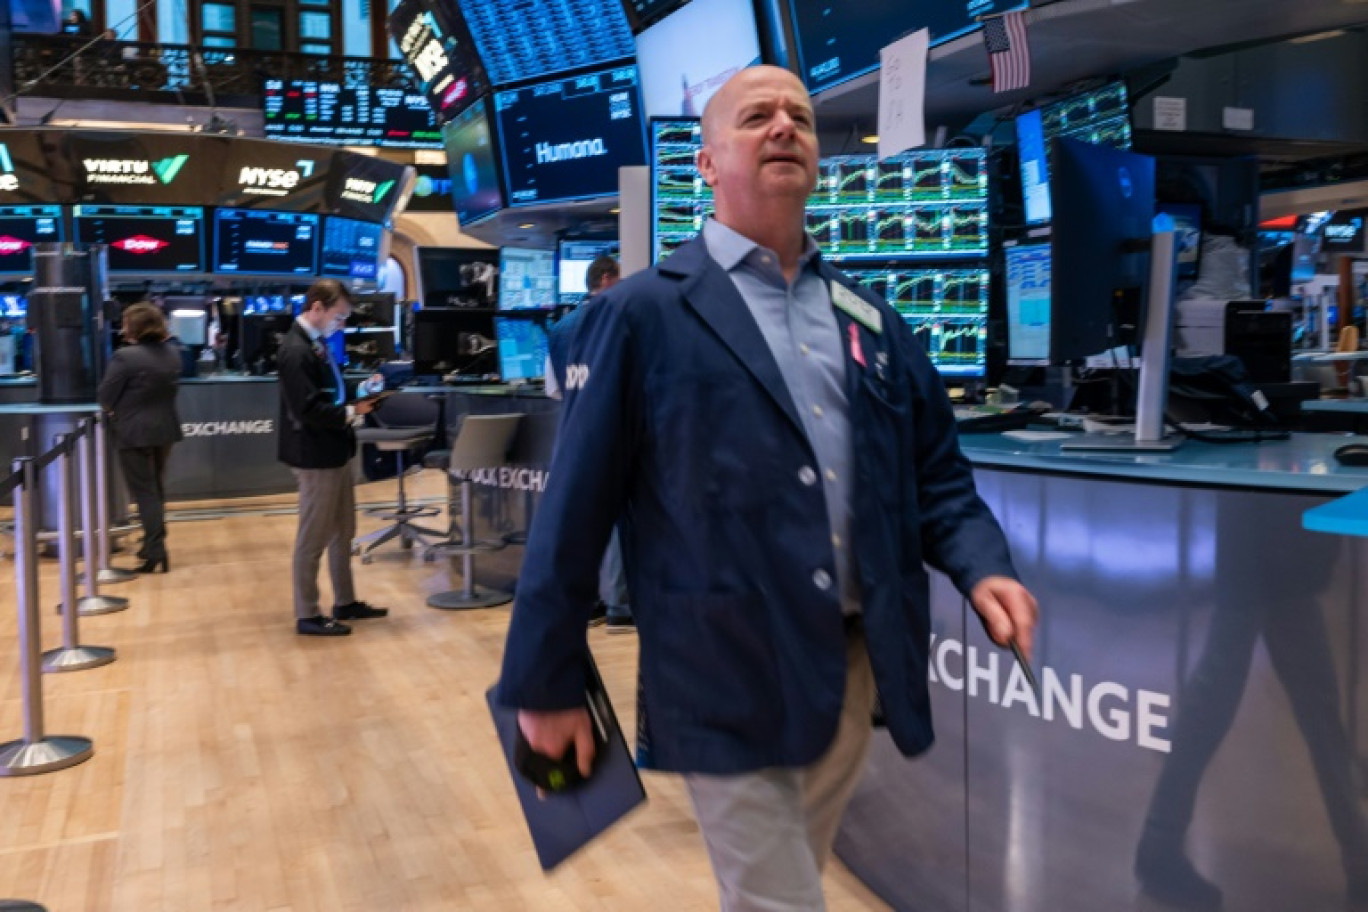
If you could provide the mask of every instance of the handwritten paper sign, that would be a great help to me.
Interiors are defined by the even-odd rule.
[[[928,29],[921,29],[894,42],[880,50],[881,69],[879,97],[878,152],[880,160],[925,144],[924,99],[929,36]]]

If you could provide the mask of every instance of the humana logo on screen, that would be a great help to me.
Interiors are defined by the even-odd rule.
[[[602,137],[593,139],[559,144],[553,146],[546,142],[536,143],[535,150],[538,164],[542,164],[607,155],[608,151]]]

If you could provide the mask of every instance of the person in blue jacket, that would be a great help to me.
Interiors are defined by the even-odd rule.
[[[560,758],[571,748],[587,775],[594,742],[584,702],[588,615],[594,602],[598,559],[619,517],[640,646],[640,758],[656,768],[683,773],[726,911],[824,909],[820,874],[866,755],[876,696],[892,738],[903,754],[918,754],[933,743],[927,664],[930,639],[928,564],[944,573],[970,601],[995,643],[1017,642],[1028,655],[1038,608],[1017,580],[1004,535],[979,495],[958,443],[951,406],[929,357],[894,310],[827,264],[804,228],[805,201],[816,184],[818,157],[813,108],[801,81],[784,69],[752,66],[730,79],[705,108],[699,170],[715,194],[715,213],[697,237],[654,268],[629,277],[586,308],[569,352],[563,413],[547,491],[533,524],[508,635],[497,699],[518,710],[519,726],[535,751]]]

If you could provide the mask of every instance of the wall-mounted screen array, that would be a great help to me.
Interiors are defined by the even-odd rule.
[[[636,36],[636,48],[644,108],[648,117],[700,117],[707,102],[729,77],[743,68],[760,62],[760,47],[752,0],[694,0],[667,16]]]
[[[601,256],[619,257],[619,243],[615,240],[565,240],[560,243],[557,256],[558,278],[558,304],[567,305],[578,304],[589,292],[587,281],[587,272],[592,262]]]
[[[810,91],[817,92],[867,73],[879,67],[879,49],[903,34],[928,27],[932,46],[979,28],[978,18],[1027,7],[1023,0],[864,0],[858,3],[847,0],[790,0],[798,42],[803,77]]]
[[[982,376],[986,369],[986,342],[989,299],[989,271],[984,268],[907,268],[890,267],[886,268],[853,268],[845,271],[857,282],[887,300],[912,328],[921,341],[939,372],[946,376]]]
[[[59,242],[64,239],[61,207],[48,205],[0,206],[0,274],[31,274],[33,267],[32,249],[34,244],[48,242]]]
[[[264,133],[268,138],[305,143],[432,149],[441,148],[441,135],[425,95],[403,89],[350,86],[324,81],[266,79],[263,88]]]
[[[522,309],[547,308],[556,304],[556,272],[554,251],[550,250],[503,247],[500,251],[499,290],[499,309]]]
[[[817,189],[808,203],[807,226],[826,256],[838,261],[983,259],[988,254],[987,159],[983,149],[912,151],[880,162],[874,155],[822,158]],[[653,253],[657,260],[697,234],[712,208],[712,193],[698,172],[694,161],[702,139],[697,120],[653,120],[651,124],[651,158],[653,193]]]
[[[380,265],[386,258],[384,243],[386,236],[384,228],[377,224],[327,215],[324,219],[319,275],[340,278],[373,279],[377,277]]]
[[[450,193],[459,224],[463,226],[474,223],[500,210],[504,205],[504,197],[500,181],[496,146],[486,100],[482,99],[443,126],[443,137],[451,183]]]
[[[634,55],[632,35],[620,0],[459,0],[459,4],[491,81],[497,86],[534,80],[554,73],[582,69],[628,59]]]
[[[215,212],[215,245],[214,272],[254,275],[315,275],[318,271],[319,216],[312,214],[243,209],[218,208]]]
[[[74,237],[77,243],[108,245],[108,266],[111,272],[148,273],[203,272],[205,265],[204,236],[204,209],[200,207],[111,205],[78,205],[73,208]]]
[[[1008,363],[1015,365],[1049,365],[1050,347],[1051,281],[1051,247],[1049,243],[1039,244],[1022,244],[1004,247],[1008,346]]]
[[[520,206],[612,195],[618,191],[618,167],[644,164],[646,160],[636,67],[629,66],[501,92],[495,96],[498,132],[510,205]]]
[[[1049,184],[1053,155],[1053,141],[1060,138],[1072,138],[1084,142],[1126,150],[1131,147],[1132,137],[1127,89],[1123,81],[1115,81],[1088,92],[1081,93],[1023,114],[1017,118],[1016,126],[1026,223],[1036,224],[1051,221]]]

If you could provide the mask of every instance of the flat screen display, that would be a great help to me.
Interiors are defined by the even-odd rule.
[[[443,126],[443,135],[450,178],[450,197],[460,225],[472,224],[504,208],[504,198],[500,182],[496,146],[486,100],[481,100]]]
[[[557,259],[557,291],[558,303],[565,305],[578,304],[588,294],[587,273],[592,262],[601,256],[610,256],[617,258],[619,254],[619,243],[615,240],[592,241],[588,240],[568,240],[560,242]]]
[[[707,102],[726,80],[741,69],[760,62],[760,49],[752,0],[694,0],[639,34],[635,40],[645,114],[649,117],[700,117]]]
[[[12,319],[25,317],[27,312],[27,298],[21,295],[11,294],[2,294],[0,298],[0,317]]]
[[[499,284],[499,309],[529,309],[551,307],[556,301],[556,275],[554,251],[548,250],[505,247],[501,249]]]
[[[906,321],[922,343],[938,371],[946,377],[980,377],[986,373],[986,347],[990,283],[988,270],[977,266],[917,268],[892,266],[885,268],[854,268],[845,270],[855,281],[884,298]]]
[[[459,0],[459,4],[491,81],[498,86],[534,80],[555,73],[588,68],[631,58],[634,53],[632,35],[620,0]]]
[[[1015,365],[1046,365],[1050,364],[1051,300],[1051,246],[1047,243],[1005,247],[1006,294],[1008,346],[1008,363]]]
[[[638,75],[635,67],[625,67],[499,93],[495,97],[499,138],[510,205],[518,206],[612,195],[618,191],[618,167],[645,164],[644,134],[638,94]]]
[[[398,88],[383,88],[326,81],[266,79],[263,84],[264,135],[272,139],[306,143],[417,149],[436,149],[441,147],[440,133],[427,98],[422,93]]]
[[[424,307],[469,308],[494,308],[498,299],[500,253],[493,249],[434,247],[416,247],[415,258],[418,266],[420,299]]]
[[[73,207],[75,240],[81,244],[104,243],[108,248],[108,265],[110,272],[129,273],[204,272],[204,211],[203,207],[110,205],[78,205]]]
[[[402,55],[414,70],[422,90],[439,122],[444,122],[459,113],[488,90],[488,81],[470,35],[461,16],[452,3],[429,3],[425,0],[403,0],[388,16],[387,27]]]
[[[61,207],[46,205],[23,205],[19,206],[0,206],[0,274],[31,274],[33,270],[33,244],[46,242],[59,242],[63,240],[63,221]]]
[[[1368,217],[1368,209],[1337,211],[1322,227],[1322,234],[1325,248],[1330,251],[1361,253],[1365,250],[1365,217]],[[1163,211],[1169,211],[1167,206],[1162,206]]]
[[[696,168],[696,155],[702,145],[700,121],[693,119],[653,119],[650,124],[651,141],[652,227],[652,261],[659,261],[697,235],[713,210],[713,193]]]
[[[979,27],[976,18],[1027,7],[1021,0],[864,0],[860,2],[845,0],[788,0],[793,14],[804,79],[810,91],[815,93],[877,69],[879,62],[879,50],[901,35],[924,27],[929,29],[931,44],[935,46]]]
[[[319,216],[314,214],[242,209],[220,208],[215,211],[215,247],[214,272],[255,275],[313,275],[317,273],[319,230]]]
[[[445,165],[415,165],[416,177],[413,192],[405,209],[409,212],[453,212],[453,183],[450,173]]]
[[[1016,124],[1024,206],[1027,223],[1036,224],[1050,221],[1052,217],[1049,186],[1054,154],[1053,141],[1060,138],[1071,138],[1083,142],[1124,150],[1131,149],[1132,140],[1127,89],[1124,81],[1114,81],[1094,90],[1078,94],[1020,115]]]
[[[320,275],[329,277],[363,279],[375,279],[378,275],[380,264],[385,255],[384,247],[385,231],[381,225],[333,216],[325,216],[323,224],[323,232]]]
[[[503,381],[544,379],[548,354],[547,331],[537,320],[500,317],[495,319],[500,365],[499,375]]]

